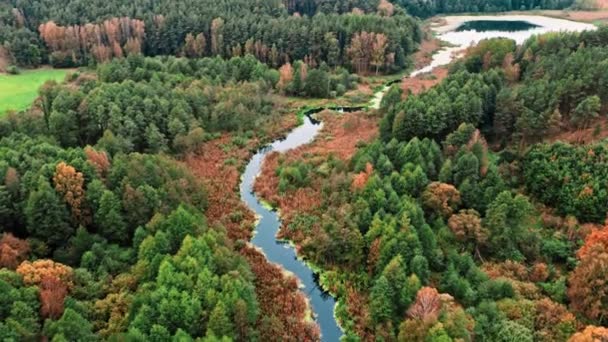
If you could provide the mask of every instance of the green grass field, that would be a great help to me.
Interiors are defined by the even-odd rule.
[[[53,79],[58,81],[62,81],[69,70],[51,69],[39,69],[37,70],[27,70],[18,75],[14,75],[0,74],[0,117],[4,115],[8,110],[23,110],[29,107],[37,96],[37,92],[40,86],[47,80]]]

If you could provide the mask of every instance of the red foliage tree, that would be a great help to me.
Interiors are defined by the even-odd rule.
[[[0,268],[5,267],[11,269],[16,269],[19,264],[26,258],[30,250],[29,245],[27,241],[18,239],[9,233],[4,233],[0,241]]]
[[[84,150],[87,157],[87,161],[94,167],[97,173],[100,177],[105,179],[107,175],[111,165],[108,156],[105,151],[96,151],[93,147],[87,146]]]
[[[416,300],[408,310],[407,315],[414,319],[419,319],[423,321],[432,321],[436,320],[442,307],[441,300],[440,296],[438,292],[435,288],[427,287],[422,287],[418,292],[416,296]]]
[[[591,233],[586,236],[585,241],[583,245],[577,253],[578,258],[583,259],[596,244],[602,244],[607,251],[608,249],[608,230],[606,226],[602,229],[596,229],[591,231]]]
[[[606,317],[608,317],[608,288],[606,284],[608,281],[608,250],[603,243],[596,242],[582,247],[578,254],[580,259],[579,263],[575,269],[570,275],[569,280],[569,287],[567,293],[570,300],[572,309],[577,312],[584,315],[590,319],[598,320],[605,323]]]
[[[39,296],[41,305],[40,309],[40,313],[43,319],[49,318],[53,319],[57,319],[62,315],[64,308],[64,301],[67,294],[67,286],[63,282],[52,276],[46,275],[41,279]]]

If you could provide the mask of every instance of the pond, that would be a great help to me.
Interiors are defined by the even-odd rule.
[[[567,31],[579,32],[587,30],[595,30],[595,25],[561,19],[528,15],[503,15],[485,16],[452,16],[442,17],[440,24],[431,28],[438,38],[449,46],[435,53],[431,63],[426,67],[413,72],[410,76],[426,73],[439,66],[446,65],[462,55],[462,51],[468,47],[486,39],[503,37],[515,40],[517,44],[521,44],[531,36],[550,32]]]
[[[538,25],[532,24],[526,21],[518,21],[520,20],[512,21],[506,20],[502,21],[484,20],[477,20],[473,21],[465,22],[456,29],[456,32],[469,31],[477,32],[496,31],[508,32],[525,31],[538,27]]]

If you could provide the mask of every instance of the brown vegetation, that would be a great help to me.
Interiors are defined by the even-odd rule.
[[[204,182],[208,195],[208,205],[206,215],[211,225],[221,225],[227,228],[229,237],[234,240],[249,240],[255,216],[240,199],[238,189],[240,178],[239,168],[250,158],[252,150],[259,146],[260,141],[252,138],[245,146],[239,147],[232,144],[232,136],[226,134],[216,139],[204,143],[198,150],[185,156],[184,162],[193,173]],[[259,324],[262,340],[309,341],[318,341],[320,333],[317,325],[306,317],[308,306],[305,297],[298,287],[297,279],[282,272],[281,268],[268,262],[262,253],[251,247],[245,247],[240,250],[248,261],[255,276],[255,287],[260,306]],[[273,127],[268,127],[270,137],[276,137],[296,125],[296,115],[287,115]],[[117,314],[117,325],[122,316]]]
[[[95,169],[100,178],[105,179],[110,168],[111,164],[108,157],[107,153],[104,151],[97,151],[88,145],[84,150],[87,157],[87,160]]]
[[[430,37],[423,40],[420,44],[418,51],[413,55],[414,65],[417,70],[428,65],[432,62],[432,57],[434,53],[441,49],[441,42],[438,38],[433,37],[431,33],[427,33]]]
[[[608,315],[608,290],[605,285],[607,280],[608,268],[608,236],[606,228],[600,230],[596,230],[587,236],[584,244],[576,254],[580,261],[575,269],[570,275],[569,279],[568,296],[571,302],[571,306],[573,310],[589,318],[603,322]]]
[[[0,46],[0,72],[4,72],[7,70],[6,69],[10,63],[10,56],[8,51],[2,46]]]
[[[438,291],[434,288],[428,287],[423,287],[417,293],[415,302],[412,304],[407,313],[410,318],[417,319],[424,321],[432,321],[436,320],[438,316],[442,306],[440,298]]]
[[[426,188],[422,195],[422,199],[424,206],[443,215],[446,218],[451,216],[455,208],[460,202],[460,193],[453,185],[439,182],[431,182]]]
[[[424,74],[413,77],[408,77],[403,79],[401,83],[401,87],[406,95],[410,93],[413,94],[418,94],[423,92],[433,87],[438,84],[447,77],[448,73],[448,67],[437,67],[428,74]]]
[[[57,319],[62,315],[64,308],[64,301],[68,291],[66,284],[52,276],[44,275],[40,284],[40,289],[39,296],[41,305],[40,310],[41,317],[44,319],[48,318]]]
[[[318,208],[320,196],[320,182],[312,180],[313,187],[302,188],[279,195],[278,191],[279,177],[275,172],[281,163],[287,164],[296,161],[332,155],[344,161],[348,160],[353,156],[360,141],[371,141],[377,134],[376,118],[370,117],[365,113],[361,112],[337,115],[327,111],[319,114],[324,123],[324,127],[313,142],[290,151],[286,154],[273,153],[267,156],[261,171],[262,176],[257,178],[254,189],[261,197],[280,208],[284,226],[288,224],[295,213],[310,212]]]
[[[144,21],[124,17],[110,19],[98,24],[91,24],[67,26],[60,26],[51,21],[40,25],[39,29],[40,35],[51,52],[52,57],[62,59],[71,59],[75,64],[83,54],[89,54],[97,61],[107,61],[114,57],[123,57],[129,54],[140,53],[145,34]]]
[[[27,241],[16,238],[12,234],[8,233],[4,233],[0,241],[0,268],[5,267],[11,269],[15,269],[22,261],[26,259],[28,252],[29,254],[30,249],[29,245]]]
[[[237,190],[240,179],[239,165],[225,163],[230,159],[242,163],[249,157],[250,153],[246,148],[227,147],[231,145],[231,136],[225,134],[221,137],[204,143],[199,150],[186,156],[184,162],[197,178],[201,179],[208,193],[208,207],[205,213],[211,225],[223,225],[227,229],[229,237],[235,240],[239,239],[250,240],[250,226],[254,219],[252,214],[241,201]],[[242,217],[238,220],[231,219],[231,214],[239,213]]]
[[[306,322],[307,304],[305,296],[299,291],[297,278],[290,276],[285,276],[279,266],[269,263],[261,253],[250,247],[244,247],[241,252],[249,262],[255,277],[256,292],[262,313],[259,317],[259,323],[261,334],[261,340],[268,341],[276,340],[287,341],[318,341],[320,332],[316,324],[312,321]]]

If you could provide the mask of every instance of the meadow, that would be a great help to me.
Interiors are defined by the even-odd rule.
[[[23,71],[21,74],[16,75],[0,74],[0,117],[10,110],[23,110],[29,107],[37,96],[38,89],[45,81],[53,79],[59,81],[63,80],[69,70],[57,69],[39,69]]]

